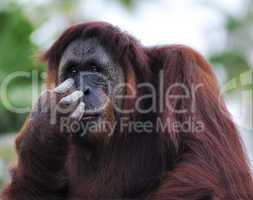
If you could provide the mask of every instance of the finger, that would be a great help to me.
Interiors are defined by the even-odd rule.
[[[32,112],[30,113],[43,112],[47,112],[48,110],[47,102],[49,101],[49,95],[50,91],[48,90],[44,90],[46,91],[43,91],[39,97],[37,103],[36,101],[36,105],[35,103],[32,108]]]
[[[70,78],[66,80],[54,89],[54,92],[60,94],[66,93],[68,91],[73,88],[74,88],[74,81],[75,83],[74,79]]]
[[[75,111],[71,114],[70,118],[76,120],[80,121],[80,120],[82,117],[85,111],[85,106],[84,102],[80,102],[80,103],[77,107]]]
[[[73,104],[75,102],[76,102],[84,95],[83,92],[78,90],[79,91],[76,91],[69,95],[61,99],[59,103],[62,104],[68,104],[66,105]]]

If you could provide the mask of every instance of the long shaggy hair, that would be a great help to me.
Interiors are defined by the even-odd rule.
[[[144,47],[130,35],[107,23],[101,22],[94,22],[72,26],[68,29],[64,33],[42,57],[48,64],[47,83],[49,87],[58,83],[57,76],[60,59],[64,51],[70,42],[78,38],[85,38],[96,37],[100,42],[122,66],[125,73],[125,81],[135,89],[135,98],[124,102],[124,108],[133,108],[137,98],[145,94],[151,94],[150,90],[137,87],[141,83],[151,83],[157,91],[155,98],[143,100],[141,107],[147,108],[154,103],[158,108],[163,107],[162,111],[156,110],[140,114],[137,110],[127,115],[129,121],[150,121],[154,123],[159,119],[170,128],[176,123],[182,124],[188,120],[193,124],[202,123],[203,127],[199,129],[192,128],[188,130],[166,128],[158,130],[154,128],[151,133],[130,133],[125,129],[122,134],[117,128],[105,150],[100,152],[103,158],[105,167],[100,172],[99,180],[92,182],[92,187],[87,185],[79,186],[90,190],[82,189],[89,199],[89,191],[98,191],[96,196],[101,197],[106,193],[117,198],[143,198],[153,200],[205,200],[209,199],[218,200],[253,200],[253,182],[240,141],[239,134],[221,97],[216,78],[209,65],[202,56],[192,49],[184,46],[179,45],[152,47]],[[132,95],[134,91],[126,90],[126,95]],[[166,91],[171,85],[169,96]],[[186,88],[188,92],[187,98],[183,98],[186,94]],[[161,87],[161,80],[164,80],[163,87]],[[76,169],[73,165],[70,169]]]

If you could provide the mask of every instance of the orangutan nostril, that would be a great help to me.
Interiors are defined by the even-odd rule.
[[[85,96],[86,95],[89,95],[91,91],[91,88],[89,87],[85,87],[83,92]]]

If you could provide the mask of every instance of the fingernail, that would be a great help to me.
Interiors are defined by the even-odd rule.
[[[71,104],[72,102],[76,102],[78,100],[83,96],[83,92],[81,91],[76,91],[71,94],[65,97],[60,100],[60,103],[65,104]]]
[[[70,89],[74,84],[74,79],[70,78],[68,79],[55,88],[54,91],[57,93],[64,93]]]
[[[85,110],[83,109],[85,109],[85,105],[84,102],[81,102],[76,109],[71,115],[70,117],[73,119],[81,120],[79,119],[81,119],[83,115]]]

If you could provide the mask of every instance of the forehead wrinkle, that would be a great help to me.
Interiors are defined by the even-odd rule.
[[[105,64],[110,63],[110,55],[107,54],[105,49],[101,46],[95,38],[90,38],[92,39],[82,40],[76,40],[70,43],[66,50],[64,52],[61,59],[60,66],[62,66],[66,64],[69,60],[74,60],[78,62],[83,63],[87,60],[91,59],[100,60],[100,62],[105,63]]]

